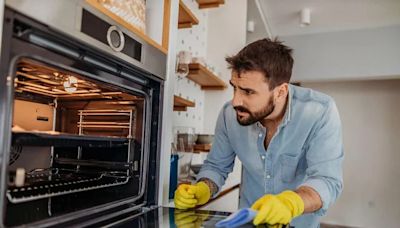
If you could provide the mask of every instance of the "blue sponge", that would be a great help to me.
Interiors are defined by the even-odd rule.
[[[216,223],[216,227],[220,228],[227,227],[231,228],[240,226],[249,222],[253,220],[257,213],[258,212],[254,210],[249,208],[244,208],[232,214],[226,218]]]

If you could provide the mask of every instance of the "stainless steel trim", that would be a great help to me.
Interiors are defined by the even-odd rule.
[[[58,217],[52,218],[47,220],[47,222],[37,222],[29,224],[29,227],[36,227],[40,228],[45,227],[60,226],[60,224],[76,219],[83,217],[83,216],[92,214],[94,214],[89,212],[91,212],[98,213],[102,211],[126,204],[127,203],[121,202],[123,203],[119,203],[111,205],[105,205],[97,206],[97,207],[79,211],[67,214],[71,216]],[[106,216],[111,218],[130,211],[136,210],[142,207],[147,203],[145,201],[144,203],[136,205],[132,207],[122,211],[109,214]],[[102,217],[98,217],[94,220],[90,220],[86,223],[92,222],[91,223],[103,221],[103,216]],[[80,227],[85,227],[81,225],[83,224],[76,224]]]
[[[107,53],[147,71],[156,76],[162,79],[166,79],[167,55],[158,49],[148,43],[136,34],[117,23],[112,19],[95,9],[84,1],[80,0],[34,0],[6,0],[5,5],[48,26],[53,30],[71,36],[89,46],[95,47]],[[83,8],[111,25],[116,25],[126,35],[132,38],[142,44],[141,61],[139,61],[121,52],[114,51],[110,46],[99,41],[81,32],[80,33],[82,14]]]
[[[145,203],[133,207],[110,214],[104,215],[95,219],[87,221],[83,223],[77,224],[81,227],[84,227],[92,225],[120,215],[142,208],[144,205],[145,207]],[[120,220],[117,221],[119,222],[115,222],[108,225],[104,225],[103,227],[111,227],[119,223],[120,221]],[[143,214],[144,213],[138,213],[136,216]],[[127,219],[122,219],[121,221],[125,221]],[[132,216],[128,217],[131,219]]]
[[[124,218],[110,224],[105,225],[104,228],[113,227],[126,221],[128,221],[141,215],[145,214],[150,211],[150,210],[148,211],[144,211],[140,213]],[[153,210],[157,209],[158,208],[154,208]],[[147,225],[146,223],[145,225]]]
[[[0,144],[0,162],[3,162],[0,166],[0,180],[1,178],[0,187],[0,205],[5,205],[6,199],[5,195],[6,193],[8,180],[7,182],[6,178],[8,170],[9,154],[9,150],[11,147],[11,131],[12,127],[13,105],[14,96],[13,85],[14,80],[13,75],[15,75],[16,63],[18,57],[14,57],[10,62],[10,67],[8,72],[7,79],[4,92],[2,92],[4,96],[0,98],[2,102],[2,107],[4,111],[0,113],[0,120],[4,124],[0,131],[0,136],[2,140]],[[5,219],[5,213],[2,213],[1,215],[0,227]],[[4,208],[0,210],[0,211],[4,212]]]
[[[53,42],[43,38],[35,34],[30,34],[29,36],[29,40],[33,43],[40,46],[49,47],[55,50],[59,50],[71,56],[72,57],[79,58],[79,53],[75,51],[65,48],[65,47]]]
[[[110,46],[114,51],[118,52],[122,51],[125,45],[125,39],[124,35],[120,29],[117,26],[113,25],[112,27],[111,25],[107,31],[107,41]],[[119,36],[120,40],[120,45],[117,47],[113,45],[111,38],[112,40],[111,35],[113,31],[117,32]]]

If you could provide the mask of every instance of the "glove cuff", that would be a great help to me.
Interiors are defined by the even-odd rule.
[[[277,195],[278,198],[289,208],[292,213],[292,218],[296,217],[300,215],[304,212],[304,202],[300,196],[300,195],[293,191],[287,190]]]

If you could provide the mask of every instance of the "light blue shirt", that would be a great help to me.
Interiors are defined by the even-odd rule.
[[[268,130],[258,122],[248,126],[243,126],[238,123],[235,111],[230,101],[224,105],[219,115],[216,126],[214,141],[211,149],[197,178],[208,178],[215,182],[220,190],[228,175],[233,170],[235,155],[242,161],[242,181],[240,191],[240,208],[249,207],[259,198],[266,194],[277,194],[285,190],[294,190],[301,186],[309,186],[318,192],[322,200],[323,205],[321,209],[313,213],[305,214],[292,220],[291,225],[300,228],[319,227],[319,217],[325,214],[328,208],[339,196],[343,187],[342,171],[343,149],[341,126],[340,120],[336,105],[331,97],[310,89],[289,85],[289,97],[285,115],[275,134],[271,140],[267,150],[265,150],[264,141]]]

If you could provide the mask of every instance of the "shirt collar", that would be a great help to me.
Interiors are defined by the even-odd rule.
[[[288,85],[288,101],[285,112],[284,120],[282,124],[282,126],[285,126],[291,119],[291,113],[292,107],[291,109],[292,104],[293,94],[293,89],[294,91],[293,85],[289,84]]]

